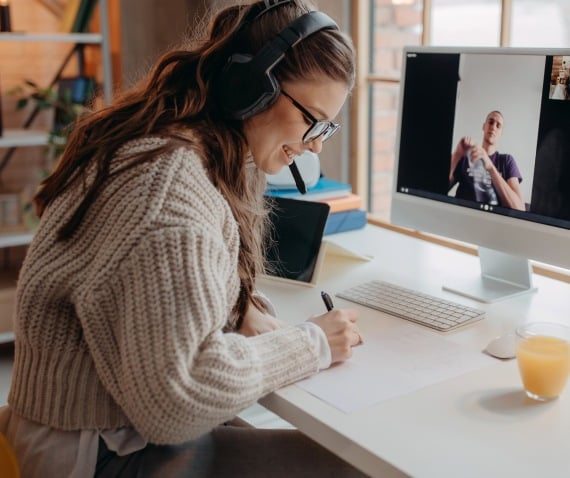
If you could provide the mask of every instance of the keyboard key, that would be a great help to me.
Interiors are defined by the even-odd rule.
[[[441,331],[449,331],[484,318],[486,313],[481,310],[460,304],[382,281],[370,281],[337,293],[337,297],[350,301]]]

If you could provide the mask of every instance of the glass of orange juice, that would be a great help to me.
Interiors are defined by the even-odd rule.
[[[526,393],[532,399],[543,401],[551,400],[557,398],[563,390],[570,373],[570,327],[558,323],[537,322],[525,324],[516,329],[516,355],[520,373]]]

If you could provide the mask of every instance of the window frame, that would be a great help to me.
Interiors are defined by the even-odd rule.
[[[365,199],[365,203],[369,205],[371,192],[369,187],[368,172],[370,165],[370,144],[369,133],[371,121],[369,99],[372,85],[380,83],[387,83],[400,84],[400,77],[393,77],[372,73],[370,69],[371,39],[371,27],[370,23],[373,0],[356,0],[351,2],[351,29],[357,54],[356,60],[357,70],[355,86],[352,96],[350,119],[351,125],[351,150],[350,176],[354,191]],[[513,0],[501,0],[500,46],[509,46],[510,41],[512,17],[512,6]],[[422,0],[422,26],[421,45],[428,45],[431,37],[431,14],[433,6],[432,0]]]

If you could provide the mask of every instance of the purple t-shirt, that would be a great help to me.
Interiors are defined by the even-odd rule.
[[[476,200],[473,177],[470,173],[470,164],[467,157],[462,157],[457,166],[453,175],[455,182],[459,183],[455,197],[468,200]],[[522,176],[514,159],[510,154],[500,154],[498,151],[489,156],[490,159],[498,171],[505,180],[515,177],[522,183]]]

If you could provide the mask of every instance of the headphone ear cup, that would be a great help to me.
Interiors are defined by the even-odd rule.
[[[255,56],[249,54],[237,53],[230,56],[220,75],[216,90],[219,108],[225,117],[243,121],[271,106],[278,98],[280,91],[280,86],[272,71],[283,58],[288,50],[312,34],[323,29],[338,29],[337,24],[323,12],[313,11],[299,17],[291,23],[258,51]],[[265,1],[266,9],[259,13],[255,18],[283,2],[279,1],[274,3]]]
[[[251,55],[237,53],[231,56],[222,72],[219,91],[218,89],[220,105],[225,115],[238,120],[245,120],[273,104],[276,100],[280,91],[279,85],[273,74],[269,71],[256,71]]]

